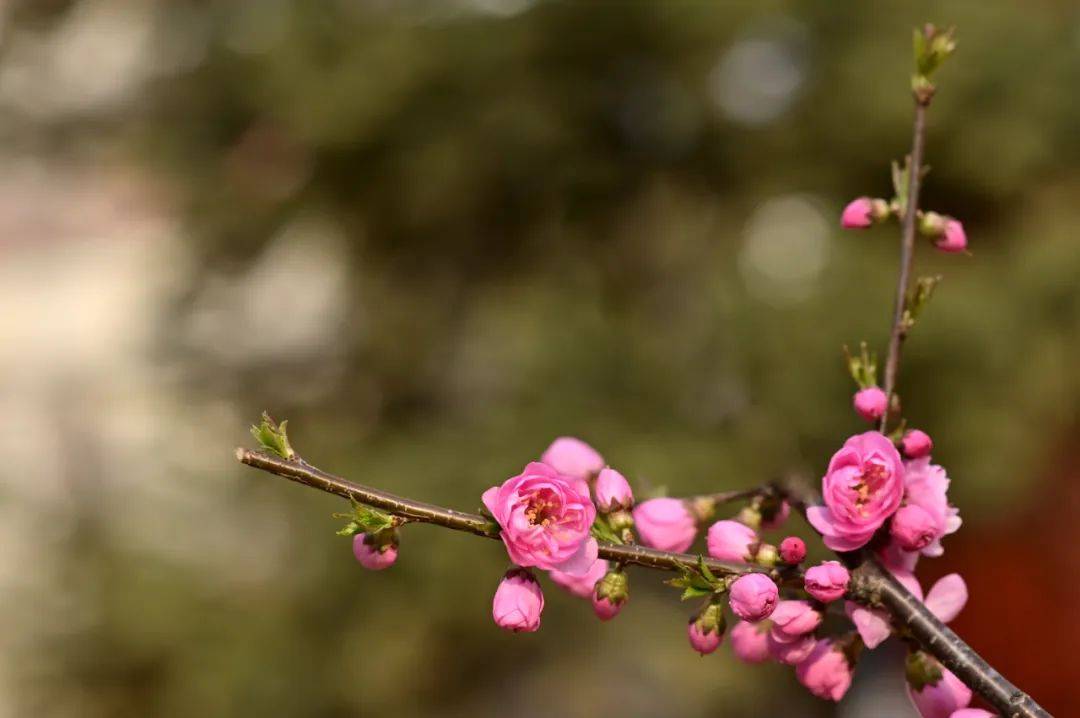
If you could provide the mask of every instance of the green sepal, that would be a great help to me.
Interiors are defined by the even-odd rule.
[[[376,534],[394,527],[399,523],[394,516],[378,509],[353,501],[352,503],[353,509],[352,513],[344,514],[339,513],[333,514],[334,518],[349,518],[349,523],[336,533],[340,536],[353,536],[359,533]]]
[[[591,535],[599,541],[619,545],[624,543],[621,536],[610,525],[605,516],[598,515],[590,530]]]

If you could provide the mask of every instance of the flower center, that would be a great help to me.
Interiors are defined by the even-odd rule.
[[[525,510],[525,514],[529,521],[533,525],[548,526],[552,521],[552,516],[556,511],[558,507],[558,503],[550,498],[541,496],[536,496],[530,503],[528,508]]]
[[[865,467],[858,481],[853,488],[856,494],[856,507],[863,516],[868,515],[867,506],[870,502],[874,494],[878,492],[887,477],[887,470],[879,464],[869,463]]]

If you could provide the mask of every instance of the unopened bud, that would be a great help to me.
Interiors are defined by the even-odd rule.
[[[592,600],[592,604],[597,617],[604,621],[611,620],[619,613],[629,597],[629,586],[627,573],[614,568],[606,574],[596,585]]]
[[[770,544],[762,542],[759,546],[755,556],[755,562],[764,566],[775,566],[779,558],[779,553],[776,547]]]
[[[752,505],[742,508],[736,516],[735,520],[756,531],[761,528],[763,519],[761,511],[758,507]]]
[[[726,625],[721,604],[714,602],[709,602],[698,615],[690,620],[688,628],[688,638],[692,647],[702,655],[706,655],[715,651],[720,645]]]
[[[356,559],[364,568],[371,570],[383,570],[393,565],[396,561],[398,553],[399,538],[396,530],[388,530],[374,534],[358,533],[353,536],[353,552]]]
[[[805,542],[800,538],[793,536],[789,536],[782,540],[779,547],[779,554],[782,561],[787,564],[792,565],[797,565],[805,559],[807,551]]]
[[[610,468],[605,468],[600,471],[596,480],[595,489],[596,500],[598,508],[605,513],[619,510],[632,508],[634,501],[632,490],[628,482],[622,474]]]

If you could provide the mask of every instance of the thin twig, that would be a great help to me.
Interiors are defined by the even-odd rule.
[[[902,234],[900,264],[894,310],[885,370],[884,389],[887,399],[886,409],[880,421],[880,431],[885,434],[892,407],[897,374],[899,367],[901,347],[907,333],[905,318],[906,301],[914,253],[918,204],[920,191],[925,141],[926,113],[930,101],[929,97],[916,98],[912,150],[908,167],[908,185],[906,202],[902,224]]]
[[[354,483],[323,471],[299,459],[290,461],[261,452],[238,448],[235,457],[242,463],[317,489],[381,509],[416,522],[428,523],[493,539],[498,539],[500,529],[494,521],[482,515],[464,512],[402,497],[374,488]],[[599,558],[627,564],[633,564],[661,570],[678,571],[684,567],[698,565],[699,555],[665,552],[638,545],[618,545],[599,542]],[[705,565],[716,574],[737,575],[755,572],[768,574],[773,578],[780,578],[780,572],[766,567],[726,562],[704,556]],[[783,571],[784,578],[791,578],[791,571]]]

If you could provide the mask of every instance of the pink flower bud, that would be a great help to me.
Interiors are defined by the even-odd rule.
[[[852,678],[852,669],[843,651],[830,640],[826,639],[818,642],[809,656],[796,667],[796,676],[799,682],[815,696],[826,700],[839,701],[849,689]]]
[[[729,603],[734,613],[741,619],[752,622],[756,622],[769,617],[777,605],[779,598],[778,590],[774,582],[765,575],[758,573],[752,573],[741,576],[735,580],[730,589]]]
[[[500,583],[493,600],[492,615],[496,624],[503,629],[514,632],[534,632],[539,628],[541,616],[544,606],[544,598],[539,584],[533,575],[527,569],[515,568],[507,572]]]
[[[822,613],[815,609],[810,602],[799,600],[783,600],[778,603],[770,618],[773,625],[770,633],[777,641],[787,643],[797,640],[817,629],[823,619]]]
[[[604,577],[597,583],[591,598],[594,612],[601,621],[608,621],[618,615],[629,598],[628,583],[628,576],[623,570],[609,570]]]
[[[631,509],[634,501],[631,487],[623,475],[617,471],[609,468],[605,468],[600,471],[595,484],[595,491],[597,506],[605,513],[623,509]]]
[[[862,229],[870,227],[873,223],[873,213],[874,209],[873,202],[870,197],[859,197],[849,203],[844,209],[842,213],[841,224],[844,229]]]
[[[929,435],[922,431],[917,429],[913,429],[905,433],[901,441],[903,452],[907,458],[914,459],[921,458],[930,454],[933,447],[933,443]]]
[[[767,644],[768,622],[754,624],[743,621],[739,621],[731,631],[730,636],[732,650],[736,657],[747,663],[760,663],[769,659],[770,655]]]
[[[597,474],[604,468],[605,464],[603,457],[594,449],[582,440],[572,437],[558,437],[541,456],[541,462],[553,467],[559,474],[586,481]]]
[[[817,644],[817,639],[811,634],[807,634],[787,642],[778,640],[771,630],[766,637],[766,643],[769,653],[776,661],[787,665],[796,666],[808,658]]]
[[[573,595],[587,599],[593,595],[596,583],[602,579],[608,571],[608,561],[599,558],[583,576],[574,576],[558,570],[553,570],[548,573],[552,581]]]
[[[878,420],[885,414],[888,403],[888,399],[885,393],[881,388],[874,386],[858,391],[854,396],[853,405],[857,413],[865,420],[872,423]]]
[[[763,519],[761,525],[762,529],[776,529],[783,525],[789,517],[791,509],[787,501],[780,501],[775,510],[771,513],[763,513]]]
[[[720,646],[722,639],[722,635],[716,632],[703,632],[695,619],[691,619],[688,626],[688,638],[692,648],[704,656],[713,652]]]
[[[637,505],[633,511],[634,522],[642,542],[647,546],[663,551],[682,552],[689,548],[693,542],[697,531],[696,522],[683,501],[673,498],[658,498],[645,501]]]
[[[800,538],[793,536],[789,536],[782,540],[779,547],[779,552],[781,560],[785,563],[791,565],[796,565],[803,561],[806,555],[807,551],[805,542]]]
[[[961,222],[954,219],[950,218],[945,221],[944,233],[935,241],[935,246],[940,250],[947,253],[957,253],[965,251],[967,247],[966,233]]]
[[[382,570],[391,566],[396,562],[398,551],[397,542],[394,541],[380,545],[376,542],[374,537],[368,534],[360,533],[353,536],[353,552],[356,559],[364,568],[371,570]]]
[[[939,667],[941,674],[936,683],[927,682],[917,688],[912,684],[909,670],[908,695],[922,718],[950,718],[957,710],[967,707],[972,698],[972,691],[952,673],[943,667]]]
[[[900,508],[892,518],[890,533],[900,547],[907,551],[918,551],[928,546],[937,536],[937,523],[934,517],[919,505],[910,504]]]
[[[814,598],[824,603],[832,602],[842,597],[846,591],[850,580],[850,575],[847,569],[837,561],[827,561],[806,570],[804,581],[804,586],[807,592]]]
[[[758,537],[755,531],[742,523],[732,520],[723,520],[715,522],[707,531],[707,547],[709,555],[720,560],[738,562],[746,562],[752,559],[755,545],[758,541]]]

